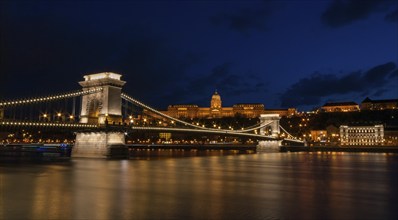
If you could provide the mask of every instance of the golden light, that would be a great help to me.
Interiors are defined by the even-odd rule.
[[[43,117],[46,118],[47,116],[47,114],[43,114]]]
[[[60,117],[61,117],[61,113],[57,113],[57,116]]]
[[[72,119],[75,117],[72,115],[70,115],[69,118]]]

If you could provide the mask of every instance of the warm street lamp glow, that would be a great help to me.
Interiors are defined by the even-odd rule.
[[[47,116],[47,114],[43,114],[43,117],[46,118]]]
[[[61,117],[61,113],[57,113],[57,116],[60,117]]]

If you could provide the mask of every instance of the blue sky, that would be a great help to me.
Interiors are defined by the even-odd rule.
[[[0,6],[0,87],[0,98],[12,98],[54,93],[78,89],[83,75],[97,72],[112,71],[120,73],[127,82],[124,88],[125,92],[157,108],[164,109],[167,105],[188,103],[208,106],[213,92],[217,89],[221,95],[224,106],[231,106],[236,103],[263,103],[266,108],[296,107],[305,111],[329,101],[355,101],[359,103],[368,96],[373,99],[383,99],[398,98],[398,1],[379,0],[317,1],[122,1],[71,1],[1,1]]]

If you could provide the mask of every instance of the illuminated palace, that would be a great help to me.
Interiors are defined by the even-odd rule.
[[[263,104],[259,103],[240,104],[236,104],[231,107],[222,107],[222,101],[219,94],[216,90],[212,97],[210,103],[210,107],[200,107],[197,105],[169,105],[166,111],[161,112],[172,117],[179,118],[213,118],[232,117],[239,116],[247,118],[258,118],[261,114],[274,113],[278,113],[282,116],[294,115],[296,112],[296,108],[282,109],[265,109]],[[150,112],[146,112],[147,114]]]

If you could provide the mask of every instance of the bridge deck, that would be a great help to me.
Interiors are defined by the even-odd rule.
[[[143,150],[152,149],[171,149],[190,150],[228,150],[249,151],[256,151],[256,145],[252,144],[128,144],[127,147],[131,149],[139,149]]]

